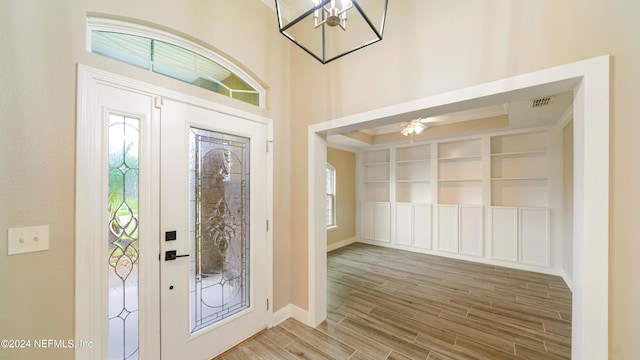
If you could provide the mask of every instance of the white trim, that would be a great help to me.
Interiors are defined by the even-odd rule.
[[[578,359],[588,358],[603,359],[608,357],[609,319],[609,143],[610,59],[608,55],[602,56],[420,99],[352,115],[309,126],[308,131],[308,218],[309,280],[308,325],[314,326],[326,319],[326,229],[321,217],[317,215],[324,208],[316,195],[324,193],[317,180],[318,168],[323,169],[326,158],[326,135],[334,134],[403,121],[408,115],[427,110],[439,113],[449,113],[508,101],[566,91],[574,91],[574,243],[572,357]]]
[[[291,317],[291,304],[288,304],[273,313],[272,321],[270,325],[270,327],[274,327],[278,325],[286,320]]]
[[[106,289],[102,289],[100,285],[107,283],[107,273],[94,266],[94,258],[85,254],[106,253],[104,246],[97,242],[77,240],[94,238],[97,228],[99,233],[97,238],[106,239],[106,232],[104,228],[102,211],[94,212],[93,209],[102,209],[103,199],[98,196],[93,196],[95,184],[102,184],[102,163],[93,160],[102,158],[102,136],[99,128],[101,124],[89,120],[97,107],[97,102],[95,96],[88,96],[95,93],[95,83],[91,74],[78,68],[78,87],[77,134],[76,149],[83,149],[76,152],[76,193],[75,250],[76,276],[75,280],[76,300],[75,308],[76,316],[75,330],[77,339],[90,339],[94,345],[91,350],[76,347],[75,357],[81,359],[95,357],[102,358],[101,354],[106,354],[108,343],[108,334],[103,330],[105,321],[95,320],[86,314],[93,314],[98,310],[101,314],[105,314],[107,310],[107,305]]]
[[[239,77],[248,84],[255,89],[259,97],[259,108],[266,108],[266,89],[256,80],[240,67],[214,51],[203,46],[171,33],[152,27],[124,21],[94,16],[88,16],[86,20],[87,25],[86,44],[86,50],[91,53],[92,49],[91,40],[92,42],[91,32],[95,30],[121,33],[144,37],[166,42],[173,45],[178,46],[193,52],[217,63]]]
[[[159,87],[102,70],[78,64],[78,95],[76,149],[76,193],[75,244],[76,248],[75,313],[75,338],[93,340],[94,348],[76,348],[75,355],[77,359],[92,358],[106,358],[108,342],[106,320],[100,314],[107,314],[107,272],[94,265],[101,262],[106,251],[106,242],[88,241],[81,241],[81,239],[107,238],[103,215],[103,197],[95,195],[95,185],[105,188],[103,161],[94,161],[102,157],[102,148],[105,135],[94,118],[95,111],[100,111],[95,94],[98,84],[126,89],[153,97],[163,97],[262,124],[267,127],[267,138],[273,139],[273,121],[268,118],[206,100]],[[273,151],[268,151],[267,156],[267,219],[273,220]],[[153,319],[159,320],[159,298],[153,300],[141,297],[141,305],[148,307],[147,318],[143,318],[142,311],[140,321],[144,326],[154,323],[154,328],[159,329],[159,323]],[[269,299],[273,299],[273,233],[270,229],[267,233],[267,259],[266,263],[268,294]],[[141,340],[141,349],[145,346],[149,349],[147,354],[153,354],[159,350],[159,340],[149,336]],[[268,309],[265,325],[272,323],[273,309]],[[146,292],[158,294],[160,289],[144,287]],[[154,264],[141,265],[141,273],[146,269],[148,273]],[[151,165],[152,173],[146,176],[157,176],[159,170]],[[157,188],[149,191],[159,193]],[[159,205],[152,200],[152,206]]]
[[[274,313],[272,318],[271,327],[274,327],[285,321],[290,318],[292,318],[296,320],[306,324],[308,321],[308,312],[305,310],[298,307],[293,304],[287,304],[275,312]]]
[[[342,145],[333,143],[329,143],[328,147],[339,150],[352,153],[357,153],[361,150],[347,146]]]
[[[485,257],[480,257],[473,255],[469,255],[439,250],[420,248],[413,246],[391,243],[384,241],[378,241],[366,239],[356,239],[355,242],[360,243],[407,251],[417,253],[430,255],[465,261],[469,261],[477,263],[513,269],[533,272],[557,276],[564,276],[560,269],[529,265],[524,263],[512,262],[511,261]]]
[[[303,323],[308,323],[309,321],[309,315],[307,310],[302,309],[297,306],[293,304],[289,304],[291,305],[288,305],[290,309],[290,317],[294,319]]]
[[[329,252],[351,244],[357,241],[358,240],[354,237],[346,239],[333,243],[327,245],[327,252]]]
[[[559,277],[560,275],[570,290],[573,292],[573,282],[571,278],[571,277],[568,276],[564,270],[565,269],[559,269]]]
[[[325,320],[327,315],[327,282],[326,277],[327,259],[326,255],[327,249],[327,237],[323,208],[325,192],[324,188],[325,168],[327,161],[327,147],[326,136],[318,134],[310,129],[308,135],[308,225],[308,264],[309,268],[308,299],[308,316],[305,322],[308,326],[315,327]],[[322,223],[322,231],[317,227]]]

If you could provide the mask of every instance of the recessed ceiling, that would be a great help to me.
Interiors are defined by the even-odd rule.
[[[524,99],[506,104],[502,104],[465,111],[448,113],[429,117],[426,122],[427,128],[418,136],[414,136],[413,140],[417,141],[471,134],[483,131],[490,131],[539,127],[551,125],[561,120],[563,116],[572,106],[573,98],[572,92],[565,92],[547,96],[529,99]],[[371,128],[364,128],[341,134],[328,135],[327,139],[329,146],[336,146],[355,150],[374,145],[412,141],[409,137],[399,135],[404,123],[413,120],[408,118],[402,122]]]

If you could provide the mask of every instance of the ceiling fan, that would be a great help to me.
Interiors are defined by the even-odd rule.
[[[405,136],[413,135],[415,133],[416,135],[421,133],[425,129],[429,127],[425,124],[427,123],[427,119],[419,118],[401,124],[402,127],[401,134]]]

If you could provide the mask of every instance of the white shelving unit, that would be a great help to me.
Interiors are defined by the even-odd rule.
[[[391,238],[391,214],[390,191],[391,187],[390,172],[391,161],[390,156],[390,149],[381,149],[363,152],[361,155],[361,177],[362,187],[360,207],[360,237],[364,239],[383,242],[389,242]]]
[[[396,244],[406,246],[424,249],[431,249],[432,245],[431,232],[431,204],[396,203]]]
[[[438,204],[471,204],[482,205],[482,158],[481,139],[466,140],[438,143]]]
[[[522,130],[480,135],[475,137],[442,140],[367,150],[360,153],[360,239],[376,244],[489,263],[527,269],[545,269],[551,265],[552,254],[550,210],[550,182],[562,180],[551,172],[549,129]]]
[[[396,160],[395,164],[396,168],[396,202],[419,203],[431,203],[431,171],[430,144],[424,144],[408,147],[401,147],[396,149]]]
[[[491,204],[495,206],[519,206],[548,207],[548,173],[547,136],[546,132],[517,134],[491,137],[491,165],[492,195]]]
[[[381,150],[367,151],[362,154],[362,184],[363,186],[362,201],[377,201],[386,202],[390,201],[389,193],[390,191],[390,149],[383,149]]]
[[[491,200],[492,258],[507,261],[543,267],[548,266],[550,262],[549,207],[549,179],[548,132],[531,132],[491,137]]]

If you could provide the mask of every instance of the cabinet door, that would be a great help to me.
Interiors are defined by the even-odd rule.
[[[381,241],[390,242],[390,237],[391,231],[390,226],[391,218],[390,203],[386,202],[376,202],[374,206],[374,240]]]
[[[431,205],[414,205],[413,214],[413,228],[414,236],[413,245],[420,248],[431,249]]]
[[[527,264],[541,266],[549,266],[549,214],[548,209],[520,208],[519,216],[520,248],[520,262]]]
[[[483,206],[465,205],[461,205],[459,217],[460,221],[460,237],[459,252],[462,254],[477,256],[483,256],[484,251],[483,234]]]
[[[396,243],[402,245],[411,245],[412,243],[413,228],[412,215],[412,205],[408,203],[398,203],[396,206]]]
[[[458,251],[458,232],[459,228],[458,219],[458,205],[438,205],[438,250],[457,253]]]
[[[492,248],[491,253],[491,257],[495,259],[517,262],[517,247],[518,227],[517,223],[518,213],[517,208],[513,207],[492,207],[491,220],[492,231],[491,242]]]
[[[374,240],[374,202],[365,201],[361,202],[360,213],[360,237],[363,239]]]

